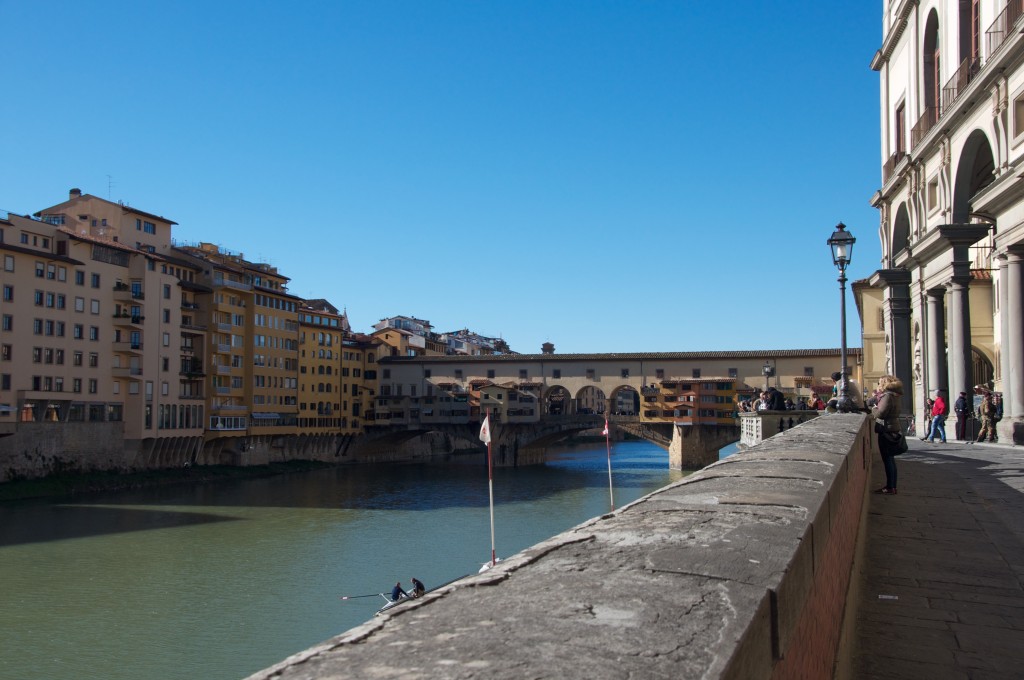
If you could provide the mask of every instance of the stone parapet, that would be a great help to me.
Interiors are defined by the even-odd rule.
[[[858,413],[813,419],[607,515],[589,521],[506,560],[483,574],[467,577],[251,676],[251,680],[383,677],[479,678],[563,677],[568,678],[682,677],[707,678],[831,677],[840,643],[847,596],[863,513],[873,439],[870,419]]]

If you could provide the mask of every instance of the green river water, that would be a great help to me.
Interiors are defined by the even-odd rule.
[[[430,587],[476,571],[490,556],[487,470],[481,456],[452,463],[349,466],[261,479],[89,495],[74,499],[0,504],[0,680],[238,679],[368,620],[384,601],[378,597],[341,601],[342,596],[381,592],[414,576]],[[507,556],[609,510],[607,459],[604,443],[551,454],[548,464],[494,471],[496,548],[499,557]],[[620,507],[681,477],[667,469],[667,452],[644,442],[615,443],[612,456],[615,502]]]

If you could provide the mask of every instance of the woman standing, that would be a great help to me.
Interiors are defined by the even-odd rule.
[[[883,430],[878,432],[878,443],[886,476],[886,484],[884,488],[878,489],[876,493],[897,495],[897,470],[895,460],[895,454],[892,445],[886,437],[885,432],[896,434],[901,434],[901,426],[900,415],[903,386],[900,379],[891,375],[885,375],[880,378],[878,384],[877,400],[871,409],[872,416],[876,419],[876,430]]]

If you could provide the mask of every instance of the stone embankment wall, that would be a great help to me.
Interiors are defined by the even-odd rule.
[[[669,677],[690,678],[825,678],[832,677],[841,645],[847,599],[864,511],[873,445],[871,421],[863,415],[849,414],[816,418],[690,476],[617,511],[574,528],[506,560],[482,574],[467,577],[251,676],[252,680],[373,677],[492,678],[552,677],[581,678]]]
[[[164,437],[141,440],[125,440],[122,422],[77,423],[23,422],[9,429],[12,434],[0,437],[0,483],[17,479],[36,479],[56,474],[107,471],[123,472],[177,468],[187,465],[226,465],[249,466],[300,460],[309,460],[333,463],[403,461],[457,454],[483,452],[478,442],[466,442],[438,433],[429,433],[411,440],[396,442],[385,449],[363,447],[366,437],[355,435],[314,435],[231,437],[204,442],[202,436]]]
[[[16,479],[39,478],[54,474],[95,470],[117,470],[129,468],[138,454],[137,443],[129,444],[123,440],[123,424],[116,422],[90,423],[43,423],[20,423],[10,436],[0,437],[0,482]]]

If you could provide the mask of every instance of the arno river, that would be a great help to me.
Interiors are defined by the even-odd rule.
[[[382,592],[415,576],[430,587],[476,571],[490,556],[487,471],[482,456],[456,463],[351,466],[263,479],[91,495],[73,500],[0,504],[0,679],[238,679],[368,620],[384,601],[379,596],[342,601],[341,596]],[[610,509],[606,451],[603,443],[554,453],[546,465],[494,469],[496,547],[499,557],[508,556]],[[667,452],[646,442],[613,444],[612,463],[617,508],[680,477],[667,469]]]

